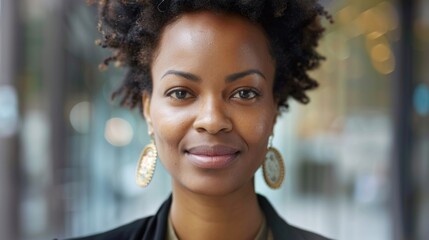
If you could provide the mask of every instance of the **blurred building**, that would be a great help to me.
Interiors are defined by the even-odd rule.
[[[421,240],[429,238],[429,191],[426,185],[429,177],[429,1],[419,0],[326,0],[322,2],[334,16],[335,24],[325,23],[327,31],[319,50],[328,58],[323,66],[312,74],[321,82],[321,87],[310,94],[312,101],[307,107],[292,102],[290,111],[283,113],[276,126],[274,145],[281,150],[286,162],[286,182],[280,190],[272,191],[265,186],[259,171],[256,180],[257,191],[269,197],[282,216],[289,222],[336,239],[400,240],[404,239]],[[139,112],[120,108],[110,100],[110,93],[119,85],[124,71],[112,68],[101,73],[97,66],[110,52],[95,46],[94,42],[99,36],[96,30],[97,21],[95,6],[89,7],[84,0],[2,0],[0,6],[0,46],[0,234],[3,239],[47,239],[77,236],[106,230],[140,217],[153,214],[170,192],[170,179],[163,167],[158,164],[154,180],[146,190],[139,189],[134,182],[134,173],[140,151],[149,141],[145,123]]]

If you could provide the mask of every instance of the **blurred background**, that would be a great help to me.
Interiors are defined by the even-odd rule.
[[[267,188],[259,170],[256,177],[257,191],[267,196],[281,215],[290,223],[336,239],[397,240],[429,240],[429,106],[429,0],[324,0],[323,4],[334,15],[335,23],[331,26],[326,21],[327,31],[319,49],[329,59],[312,75],[321,81],[321,88],[311,93],[311,104],[304,106],[291,102],[291,109],[283,114],[276,124],[274,144],[285,157],[286,179],[281,189],[274,191]],[[0,80],[0,237],[6,240],[47,239],[77,236],[106,230],[144,216],[153,214],[170,192],[170,177],[159,163],[153,181],[147,189],[139,189],[134,182],[135,169],[140,152],[149,141],[145,123],[139,112],[121,108],[110,100],[110,93],[120,84],[124,71],[112,68],[100,73],[97,65],[111,53],[95,46],[94,42],[99,36],[96,29],[96,8],[88,6],[85,0],[1,0],[0,41],[1,45]]]

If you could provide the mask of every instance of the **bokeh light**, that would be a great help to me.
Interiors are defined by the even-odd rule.
[[[18,100],[16,92],[13,87],[8,85],[3,85],[5,86],[0,86],[0,137],[7,137],[11,136],[16,132],[18,124]]]
[[[90,102],[84,101],[78,103],[71,108],[69,119],[70,117],[70,122],[74,130],[78,132],[83,134],[88,133],[90,124],[91,106]]]
[[[421,83],[423,84],[420,84],[415,88],[413,100],[414,104],[415,111],[420,115],[425,116],[429,115],[429,87],[425,84]]]
[[[120,147],[128,145],[131,141],[133,137],[133,130],[129,122],[121,118],[112,118],[106,122],[105,129],[105,138],[111,145],[115,146]]]

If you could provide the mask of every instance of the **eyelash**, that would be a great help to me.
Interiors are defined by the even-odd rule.
[[[260,92],[257,90],[253,88],[241,88],[234,92],[235,93],[231,96],[234,98],[238,98],[244,100],[252,100],[261,96]],[[238,97],[234,97],[234,96],[243,94],[245,91],[248,94],[253,94],[253,96],[251,97],[241,97],[243,96]]]
[[[234,98],[242,100],[252,100],[257,98],[261,96],[261,95],[259,91],[253,88],[241,88],[237,90],[232,94],[231,98]],[[176,88],[171,90],[166,93],[166,96],[172,98],[172,99],[182,101],[190,98],[195,96],[190,92],[190,91],[184,88]],[[243,93],[252,94],[252,96],[250,97],[243,97]],[[178,94],[179,94],[183,95],[179,97]]]
[[[171,90],[166,93],[166,96],[172,98],[176,100],[185,100],[191,97],[193,97],[193,93],[192,95],[189,90],[182,88],[176,88]],[[185,97],[181,98],[177,96],[178,92],[179,93],[185,94]],[[175,94],[176,96],[172,96]]]

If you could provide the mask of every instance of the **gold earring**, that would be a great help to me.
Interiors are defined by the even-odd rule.
[[[262,165],[262,167],[264,179],[266,183],[270,188],[275,189],[279,188],[281,185],[284,179],[285,173],[285,169],[282,156],[281,155],[279,151],[275,148],[271,146],[272,137],[270,137],[269,146],[266,153],[265,160]]]
[[[155,170],[156,164],[157,154],[157,150],[155,145],[153,141],[150,141],[152,142],[147,145],[146,145],[141,154],[138,162],[136,176],[136,181],[139,186],[143,187],[147,187],[151,181]]]

